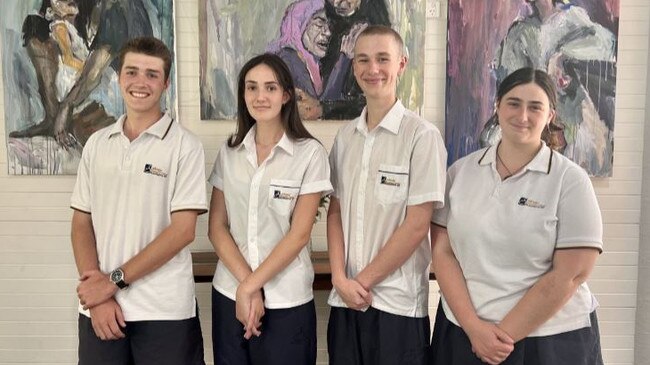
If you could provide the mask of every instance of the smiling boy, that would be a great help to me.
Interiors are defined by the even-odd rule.
[[[442,206],[444,197],[446,152],[439,131],[430,123],[405,108],[396,96],[397,82],[407,63],[401,37],[389,27],[375,25],[367,27],[359,36],[355,44],[353,66],[354,75],[366,98],[367,105],[359,117],[339,130],[330,154],[334,191],[329,208],[327,230],[333,289],[328,302],[332,306],[327,334],[330,364],[426,364],[429,345],[428,282],[431,251],[429,235],[429,222],[433,209]]]
[[[77,291],[80,302],[79,315],[79,364],[204,364],[202,336],[197,313],[191,258],[187,245],[193,241],[197,216],[207,211],[203,149],[200,141],[161,110],[161,96],[168,86],[172,60],[170,50],[160,41],[150,36],[129,40],[120,52],[119,84],[127,112],[116,123],[93,134],[85,145],[72,198],[72,245],[80,280]]]

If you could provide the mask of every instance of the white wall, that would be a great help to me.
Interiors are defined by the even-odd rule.
[[[7,176],[6,146],[3,142],[0,146],[0,364],[76,364],[76,273],[69,242],[70,219],[69,198],[74,181],[74,176]],[[607,365],[633,363],[641,182],[644,126],[647,92],[648,44],[650,5],[647,0],[621,0],[614,173],[612,178],[594,180],[605,223],[605,253],[601,256],[589,282],[601,305],[599,312],[605,361]],[[196,0],[177,0],[177,46],[179,114],[180,121],[200,136],[206,149],[206,169],[210,169],[218,147],[235,128],[232,122],[201,121],[199,111],[198,9]],[[424,116],[444,131],[444,107],[446,20],[446,1],[442,0],[442,17],[427,21]],[[197,288],[206,344],[206,360],[211,361],[209,325],[210,297],[210,284],[198,284]],[[314,122],[308,124],[309,129],[329,147],[341,122]],[[319,361],[325,361],[324,337],[327,309],[324,303],[324,293],[317,293],[319,317]],[[200,218],[194,250],[210,250],[206,236],[206,215]],[[0,136],[5,140],[4,120],[5,110],[3,88],[0,80]],[[314,232],[314,241],[317,247],[324,248],[324,224],[318,223]]]

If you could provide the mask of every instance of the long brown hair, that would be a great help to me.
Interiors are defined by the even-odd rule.
[[[261,64],[267,65],[273,71],[282,90],[289,95],[288,101],[284,103],[281,109],[281,123],[284,131],[291,140],[298,140],[308,138],[315,139],[304,126],[299,115],[294,83],[290,72],[287,66],[281,58],[275,54],[265,53],[250,59],[242,68],[238,77],[237,108],[238,112],[237,121],[237,132],[231,135],[228,141],[228,147],[234,147],[240,145],[249,131],[256,122],[250,114],[246,105],[244,96],[245,90],[245,77],[251,69]]]

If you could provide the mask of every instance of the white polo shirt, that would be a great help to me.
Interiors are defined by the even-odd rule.
[[[151,242],[171,223],[171,213],[183,210],[198,210],[201,214],[207,211],[203,146],[197,138],[166,114],[131,143],[123,131],[124,115],[117,122],[91,135],[84,148],[71,201],[71,208],[91,214],[96,241],[100,270],[106,274],[122,265],[145,248]],[[195,317],[195,298],[191,256],[188,248],[184,248],[175,257],[153,272],[130,284],[128,289],[118,291],[115,297],[120,306],[127,321],[156,320],[180,320]],[[88,311],[80,311],[89,317]]]
[[[434,223],[447,227],[451,246],[463,272],[472,302],[480,318],[496,323],[500,322],[538,280],[551,269],[554,251],[560,248],[593,247],[602,251],[602,227],[600,211],[590,179],[581,167],[544,145],[539,152],[523,170],[502,182],[496,170],[496,147],[479,150],[459,160],[449,168],[447,181],[448,187],[446,207],[434,213]],[[529,336],[546,336],[590,326],[589,314],[597,307],[597,302],[584,282],[564,307]],[[443,296],[443,306],[446,316],[455,324],[459,324]]]
[[[331,193],[330,171],[325,148],[315,139],[292,141],[285,133],[262,164],[258,166],[255,142],[255,126],[253,126],[241,144],[231,149],[225,142],[218,153],[209,181],[216,188],[224,193],[231,235],[250,267],[254,270],[264,261],[279,242],[290,231],[291,219],[298,196],[318,192],[324,195]],[[296,307],[313,299],[312,287],[314,276],[309,249],[306,245],[288,266],[264,285],[265,307],[271,309]],[[223,263],[218,261],[212,286],[219,292],[234,301],[239,282]]]
[[[334,194],[340,201],[346,260],[346,275],[352,279],[369,264],[404,220],[407,206],[434,201],[436,209],[443,205],[444,196],[446,152],[442,138],[436,127],[406,108],[398,100],[377,127],[368,132],[366,120],[367,109],[363,110],[361,116],[340,129],[330,153]],[[428,234],[413,254],[403,265],[371,289],[373,296],[372,307],[393,314],[411,317],[423,317],[427,315],[429,270],[431,258],[430,238]],[[346,307],[345,303],[333,288],[328,303],[333,306]]]

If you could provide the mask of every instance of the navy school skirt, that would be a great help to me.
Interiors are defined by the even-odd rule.
[[[599,330],[596,312],[590,313],[591,326],[571,331],[548,336],[534,337],[528,337],[516,343],[513,351],[510,355],[501,365],[603,365],[600,342]],[[431,354],[430,365],[481,365],[485,364],[472,352],[470,340],[461,327],[457,326],[446,318],[441,302],[438,305],[431,346]]]

